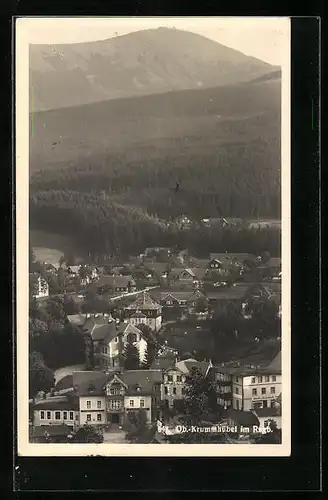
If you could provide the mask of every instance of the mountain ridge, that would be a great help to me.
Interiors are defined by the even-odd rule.
[[[266,73],[273,71],[276,67],[232,49],[200,35],[190,32],[165,28],[156,30],[144,30],[100,41],[74,44],[38,45],[30,45],[30,77],[34,111],[48,110],[85,104],[106,100],[162,93],[169,91],[212,87],[237,83],[259,77]]]

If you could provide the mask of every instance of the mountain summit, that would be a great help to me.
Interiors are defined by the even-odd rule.
[[[227,47],[200,35],[185,31],[167,28],[160,28],[136,32],[100,41],[73,44],[55,45],[30,45],[30,77],[31,105],[34,111],[39,111],[99,102],[105,100],[162,93],[175,90],[206,88],[243,82],[257,78],[274,71],[276,67]]]

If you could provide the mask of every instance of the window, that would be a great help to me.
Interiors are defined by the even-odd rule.
[[[262,383],[263,377],[261,376],[258,377],[258,382],[261,383]]]
[[[127,341],[133,343],[137,342],[137,335],[133,333],[129,333],[131,334],[128,334],[127,339]]]
[[[171,382],[173,381],[173,376],[172,375],[168,375],[168,381]]]
[[[103,347],[103,353],[106,354],[107,354],[108,350],[107,347]]]
[[[98,423],[100,421],[102,421],[102,414],[97,414],[97,419]]]
[[[270,377],[269,376],[265,376],[265,382],[269,382],[270,381]]]
[[[131,406],[129,407],[134,407],[134,400],[130,400],[129,405]]]
[[[41,411],[40,414],[40,419],[43,420],[44,420],[45,416],[45,412],[43,411]]]
[[[50,420],[51,418],[51,412],[49,411],[47,411],[47,419]]]
[[[145,400],[141,399],[140,402],[140,407],[142,407],[142,409],[145,405]]]
[[[251,382],[252,384],[255,383],[255,377],[252,377]]]
[[[183,395],[187,394],[186,393],[186,389],[183,387],[182,386],[181,393]]]
[[[271,394],[275,394],[275,387],[271,387],[270,390]]]
[[[114,342],[117,343],[118,341],[118,337],[115,337]]]
[[[90,409],[91,407],[91,401],[88,400],[86,404],[87,404],[87,408]]]
[[[266,389],[264,386],[261,390],[261,394],[264,395],[266,394]]]
[[[122,406],[122,404],[120,400],[111,400],[109,403],[110,410],[111,409],[117,410],[120,409]]]
[[[239,377],[236,377],[236,381],[238,384],[239,380]]]
[[[101,404],[102,402],[101,401],[97,401],[97,408],[100,409],[101,408]]]
[[[239,389],[237,386],[235,389],[235,393],[238,394],[239,394]]]
[[[91,421],[91,414],[87,414],[86,416],[87,418],[86,417],[87,421]]]
[[[276,377],[274,374],[272,377],[272,382],[276,382]]]
[[[176,395],[177,393],[176,389],[177,388],[173,387],[173,395]]]
[[[182,377],[183,376],[177,375],[177,382],[182,382]]]
[[[64,411],[63,414],[63,419],[66,420],[67,420],[67,411]]]
[[[71,410],[69,413],[69,419],[72,420],[74,419],[74,414]]]
[[[239,410],[239,402],[237,399],[236,404],[236,409]]]
[[[55,420],[60,420],[60,411],[56,411],[55,414]]]
[[[252,390],[252,395],[256,396],[257,394],[257,389],[255,388],[253,389]]]
[[[172,301],[170,300],[168,300],[166,301],[167,305],[172,305]]]
[[[165,395],[169,394],[168,393],[168,389],[165,385],[164,390]]]

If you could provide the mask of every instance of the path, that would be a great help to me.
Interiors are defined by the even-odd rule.
[[[77,365],[65,366],[54,371],[54,375],[56,383],[63,378],[68,375],[70,375],[75,371],[80,371],[85,370],[85,365],[83,364],[79,364]]]

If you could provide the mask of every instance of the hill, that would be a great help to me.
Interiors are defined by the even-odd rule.
[[[165,28],[141,31],[100,41],[74,44],[56,45],[30,45],[30,70],[31,108],[35,111],[54,109],[126,97],[147,95],[175,90],[205,88],[238,83],[256,78],[273,71],[275,67],[201,36],[190,32]]]

